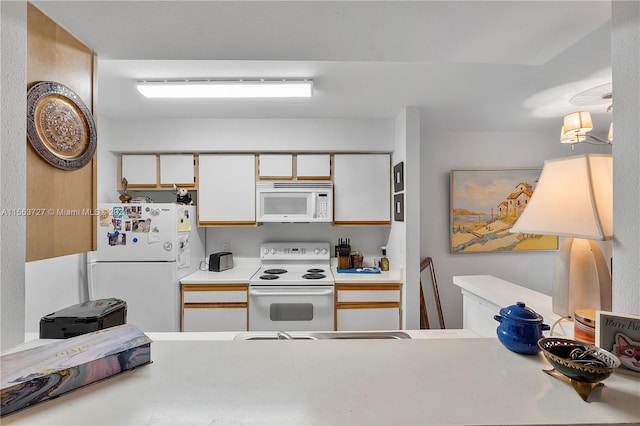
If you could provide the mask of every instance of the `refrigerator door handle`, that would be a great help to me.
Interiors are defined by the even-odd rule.
[[[94,261],[91,261],[87,263],[87,290],[89,301],[94,300],[94,278],[93,280],[94,272],[94,268],[96,264]]]

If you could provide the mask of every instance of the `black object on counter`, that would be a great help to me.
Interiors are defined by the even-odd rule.
[[[42,317],[40,321],[40,338],[47,339],[64,339],[115,326],[124,324],[126,323],[127,305],[125,301],[113,298],[101,299],[85,302],[67,307],[63,309]]]
[[[209,271],[218,272],[233,268],[233,256],[231,252],[218,252],[210,255],[209,262]]]

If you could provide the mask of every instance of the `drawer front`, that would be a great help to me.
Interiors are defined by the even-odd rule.
[[[351,290],[349,291],[339,291],[337,301],[340,302],[400,302],[400,290]]]
[[[222,303],[226,302],[245,303],[247,302],[247,291],[185,291],[183,294],[183,303]]]
[[[183,326],[182,331],[189,332],[195,331],[202,332],[229,331],[247,331],[247,308],[184,308],[183,313]]]
[[[338,331],[354,331],[377,330],[396,330],[400,329],[400,308],[374,308],[372,309],[338,309],[336,315],[336,327]]]

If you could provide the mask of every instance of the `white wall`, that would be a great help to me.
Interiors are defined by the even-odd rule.
[[[41,317],[49,314],[71,305],[88,300],[86,285],[86,254],[77,254],[30,262],[26,263],[25,274],[25,332],[34,333],[39,331],[39,324]]]
[[[392,211],[392,226],[387,246],[390,263],[395,267],[402,269],[404,281],[402,296],[403,307],[402,318],[403,329],[419,329],[419,284],[420,280],[419,265],[420,242],[419,238],[420,222],[419,212],[420,206],[420,183],[419,179],[420,161],[420,109],[415,107],[406,107],[396,116],[395,127],[394,151],[392,157],[391,195]],[[394,198],[396,194],[394,187],[393,167],[401,162],[404,162],[404,189],[396,193],[404,196],[404,221],[394,221],[395,208]]]
[[[623,2],[613,1],[612,8],[613,29],[612,33],[613,83],[615,106],[613,112],[615,130],[613,147],[614,167],[614,262],[612,281],[613,287],[613,311],[640,314],[640,222],[638,217],[640,206],[640,127],[640,2],[634,1]]]
[[[4,2],[0,3],[0,138],[0,209],[8,209],[8,213],[0,215],[0,321],[2,325],[0,339],[0,351],[11,347],[24,341],[24,266],[26,249],[25,228],[25,217],[10,213],[12,209],[22,209],[26,207],[26,103],[25,88],[27,87],[26,74],[26,2]]]
[[[207,228],[206,235],[206,251],[207,255],[223,250],[223,243],[229,243],[235,257],[259,257],[259,245],[264,242],[283,241],[315,241],[328,242],[333,245],[337,244],[338,238],[350,238],[353,251],[363,251],[366,264],[372,264],[374,258],[380,258],[379,247],[387,243],[389,232],[389,227],[355,226],[333,226],[329,224],[288,224],[266,223],[258,227],[243,228],[225,227],[217,227]]]
[[[115,152],[212,152],[241,151],[258,152],[281,151],[297,152],[304,151],[321,151],[334,152],[349,151],[390,152],[393,148],[393,120],[371,119],[152,119],[148,120],[113,120],[110,127],[110,149]]]
[[[98,135],[97,148],[97,196],[98,202],[109,203],[114,203],[119,202],[119,196],[117,179],[118,171],[118,163],[119,159],[117,155],[111,152],[111,120],[103,116],[98,116],[97,121],[97,131]]]
[[[421,258],[431,256],[434,262],[446,328],[460,328],[462,324],[462,297],[459,288],[451,283],[454,275],[492,275],[547,294],[551,293],[552,272],[557,251],[542,252],[504,253],[451,254],[449,235],[450,222],[449,205],[450,197],[449,188],[450,170],[455,169],[491,169],[521,167],[542,167],[544,160],[580,154],[586,152],[609,152],[611,147],[581,144],[571,151],[570,147],[560,144],[556,127],[545,133],[499,133],[465,132],[434,133],[429,131],[428,123],[422,123],[421,172]],[[605,255],[611,250],[604,249]]]

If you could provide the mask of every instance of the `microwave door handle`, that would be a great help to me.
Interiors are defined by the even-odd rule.
[[[317,195],[316,193],[312,193],[312,204],[311,208],[312,218],[316,218],[317,216]]]
[[[297,292],[293,291],[287,291],[275,290],[267,291],[254,289],[250,289],[249,293],[250,295],[261,296],[273,295],[282,296],[318,296],[329,295],[333,294],[333,289],[322,290],[318,291],[309,289],[308,291],[301,291]]]

